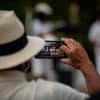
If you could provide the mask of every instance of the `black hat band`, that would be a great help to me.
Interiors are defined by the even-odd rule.
[[[24,48],[28,42],[28,38],[27,40],[25,32],[20,38],[9,43],[5,44],[1,44],[0,47],[0,56],[8,55],[11,54],[15,53],[20,50]]]

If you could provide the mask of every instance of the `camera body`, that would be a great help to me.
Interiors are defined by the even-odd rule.
[[[56,59],[61,58],[66,58],[67,56],[60,48],[60,46],[64,43],[61,41],[45,41],[45,45],[43,49],[42,47],[42,50],[34,57],[37,58],[58,58]]]

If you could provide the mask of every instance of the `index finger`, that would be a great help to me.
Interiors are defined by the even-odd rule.
[[[76,45],[75,42],[76,41],[74,41],[70,38],[63,38],[62,40],[65,44],[67,47],[72,48]]]

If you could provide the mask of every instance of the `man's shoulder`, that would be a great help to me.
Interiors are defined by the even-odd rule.
[[[55,100],[53,99],[62,100],[63,99],[64,100],[68,100],[70,97],[70,100],[73,100],[74,97],[74,99],[77,98],[77,100],[83,100],[87,97],[88,97],[86,94],[79,92],[76,90],[67,85],[62,84],[57,82],[48,81],[44,80],[38,80],[37,82],[36,91],[36,95],[37,93],[36,98],[37,96],[38,100],[42,98],[42,100],[48,100],[49,97],[49,100],[52,100],[50,99]]]
[[[35,100],[54,100],[53,97],[54,99],[53,94],[53,83],[45,80],[39,79],[38,81],[37,79],[36,85],[35,98]]]

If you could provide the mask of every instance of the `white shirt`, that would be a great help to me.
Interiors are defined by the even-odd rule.
[[[89,40],[93,42],[94,42],[94,46],[95,60],[96,68],[98,73],[100,74],[100,20],[96,20],[98,21],[94,22],[90,28],[89,35]]]
[[[31,30],[33,35],[37,35],[37,36],[41,34],[45,35],[44,36],[48,34],[52,31],[54,26],[53,25],[52,23],[48,22],[43,22],[38,19],[33,19],[35,20],[32,20],[31,26]]]
[[[38,80],[37,82],[33,81],[28,82],[25,80],[24,73],[17,71],[7,71],[5,72],[0,72],[0,100],[85,100],[85,98],[89,97],[86,94],[82,93],[79,92],[65,85],[60,84],[55,82],[54,84],[54,82],[50,82],[43,80]]]
[[[36,76],[40,77],[44,76],[49,80],[55,80],[55,78],[52,78],[55,77],[55,74],[49,75],[51,74],[49,74],[50,70],[53,72],[54,72],[53,69],[53,60],[49,59],[34,59],[36,58],[32,59],[32,63],[33,67],[32,65],[32,70],[31,70],[33,75]],[[32,21],[31,26],[31,30],[32,34],[38,36],[42,35],[42,38],[45,40],[54,40],[55,38],[52,34],[51,36],[51,31],[52,31],[54,27],[53,23],[48,21],[44,22],[43,22],[39,19],[38,18],[34,18]],[[51,76],[53,75],[53,77]]]
[[[89,39],[90,41],[94,41],[96,44],[100,46],[100,21],[99,20],[95,22],[91,25],[89,32]]]

